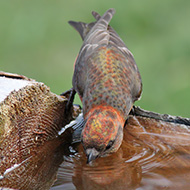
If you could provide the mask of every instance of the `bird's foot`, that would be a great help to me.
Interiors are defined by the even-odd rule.
[[[71,111],[71,107],[72,109],[74,99],[76,92],[72,87],[71,89],[66,91],[61,94],[61,96],[65,96],[68,100],[65,108],[65,114],[68,115]]]

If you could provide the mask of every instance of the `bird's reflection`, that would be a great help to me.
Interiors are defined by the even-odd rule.
[[[73,182],[76,187],[78,190],[87,189],[105,189],[105,187],[111,190],[115,189],[136,188],[140,182],[141,180],[141,168],[137,162],[126,163],[124,158],[123,157],[123,151],[121,147],[118,152],[110,156],[104,158],[100,158],[96,161],[90,165],[87,165],[84,153],[83,153],[76,159],[74,159],[74,169]],[[80,149],[82,149],[81,147],[80,145]]]
[[[188,156],[190,152],[190,136],[189,129],[183,125],[160,121],[154,119],[132,116],[130,116],[127,125],[124,130],[124,140],[119,150],[115,153],[107,157],[99,158],[90,164],[86,164],[86,158],[81,144],[75,147],[76,152],[73,157],[69,157],[67,161],[61,164],[60,168],[62,168],[61,172],[58,172],[58,177],[61,182],[61,176],[65,176],[69,169],[70,171],[70,181],[68,180],[70,184],[74,185],[77,190],[111,189],[117,190],[124,189],[148,188],[153,189],[162,189],[166,187],[169,189],[177,189],[177,187],[189,188],[190,172],[189,173],[190,163],[190,156]],[[186,177],[181,178],[184,173]],[[183,180],[183,184],[179,182]],[[62,178],[62,184],[64,183]]]

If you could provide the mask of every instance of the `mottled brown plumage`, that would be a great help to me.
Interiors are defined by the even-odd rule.
[[[134,102],[140,97],[142,89],[141,77],[132,54],[125,45],[118,35],[109,25],[110,22],[115,12],[115,9],[110,9],[101,17],[97,12],[91,12],[97,21],[89,24],[70,21],[69,23],[77,29],[84,41],[76,61],[73,79],[73,87],[78,93],[83,104],[84,119],[87,120],[82,133],[82,142],[89,161],[90,161],[100,156],[104,156],[116,151],[119,147],[122,141],[124,124],[132,107]]]

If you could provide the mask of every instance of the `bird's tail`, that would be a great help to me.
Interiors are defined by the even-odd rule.
[[[116,11],[112,8],[110,9],[104,13],[104,14],[101,18],[99,14],[94,15],[95,12],[92,12],[93,16],[97,19],[97,21],[91,29],[89,33],[87,35],[84,41],[84,44],[94,44],[98,45],[98,46],[102,44],[106,44],[106,46],[109,42],[109,31],[107,30],[108,28],[109,23],[111,20],[115,12]]]
[[[105,12],[105,13],[102,17],[97,13],[94,11],[93,10],[92,14],[96,20],[95,22],[87,23],[81,22],[69,21],[68,23],[76,29],[79,33],[82,39],[85,41],[84,44],[93,44],[100,43],[103,41],[107,41],[106,45],[107,44],[109,39],[108,38],[109,35],[107,31],[108,26],[115,12],[115,10],[113,9],[109,9],[109,10]]]
[[[86,56],[90,55],[98,46],[111,44],[111,45],[117,47],[123,54],[124,52],[125,56],[130,56],[133,60],[133,56],[132,54],[126,46],[125,44],[116,32],[109,24],[112,18],[116,11],[112,8],[105,12],[103,16],[100,16],[97,12],[93,11],[92,12],[93,17],[97,20],[96,21],[88,24],[83,22],[79,22],[69,21],[69,25],[70,23],[79,33],[84,41],[84,42],[80,50],[79,59],[84,51]]]
[[[115,46],[121,50],[122,52],[126,54],[127,53],[128,55],[129,51],[131,53],[128,49],[123,41],[119,36],[115,30],[109,25],[108,24],[108,29],[110,37],[109,38],[109,43]],[[101,17],[97,12],[93,11],[92,11],[92,14],[93,16],[96,20],[97,22]]]
[[[82,39],[83,40],[84,40],[86,36],[94,25],[95,25],[96,22],[88,23],[81,22],[69,21],[68,23],[76,29],[79,33]]]

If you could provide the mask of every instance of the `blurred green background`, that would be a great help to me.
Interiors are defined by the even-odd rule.
[[[190,103],[189,99],[190,95],[190,1],[186,0],[161,0],[157,1],[147,0],[112,0],[98,0],[94,1],[88,0],[72,0],[68,1],[64,0],[33,0],[29,1],[23,0],[0,0],[0,70],[21,74],[39,81],[43,82],[50,87],[52,91],[58,94],[70,88],[72,79],[74,61],[82,44],[79,34],[73,28],[67,24],[67,20],[90,22],[94,20],[90,12],[94,10],[102,14],[108,9],[112,7],[116,9],[116,13],[111,22],[111,24],[129,48],[133,54],[140,70],[143,82],[143,92],[141,100],[135,103],[143,108],[148,110],[175,115],[180,115],[184,117],[190,117]],[[75,103],[80,103],[78,98]]]

